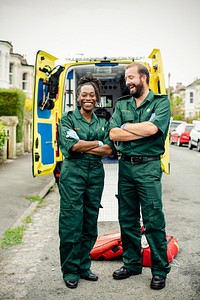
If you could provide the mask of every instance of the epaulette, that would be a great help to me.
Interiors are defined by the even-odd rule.
[[[73,111],[66,111],[68,112],[64,112],[62,115],[62,117],[67,117],[73,113]]]
[[[119,101],[127,99],[133,96],[130,94],[123,96],[117,99],[117,101]]]
[[[65,112],[65,115],[69,115],[73,114],[74,111],[73,110]]]
[[[159,97],[165,97],[163,96],[168,97],[166,94],[154,94],[154,96]]]

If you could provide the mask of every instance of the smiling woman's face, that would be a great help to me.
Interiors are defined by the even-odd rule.
[[[97,99],[94,88],[92,85],[83,85],[80,90],[80,94],[78,96],[78,100],[82,109],[87,112],[92,111],[96,103]]]

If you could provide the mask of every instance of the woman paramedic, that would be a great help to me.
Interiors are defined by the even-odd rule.
[[[90,270],[91,265],[90,252],[94,245],[97,237],[97,222],[101,198],[104,185],[104,170],[102,160],[102,156],[111,156],[113,145],[109,138],[108,129],[108,124],[105,118],[101,117],[97,117],[93,111],[95,105],[100,99],[100,94],[101,82],[90,74],[80,79],[77,90],[77,95],[80,107],[66,113],[61,118],[59,129],[59,143],[61,151],[63,155],[63,162],[59,181],[60,203],[59,228],[60,244],[60,256],[61,268],[66,286],[69,288],[76,288],[80,278],[92,281],[97,281],[99,277]]]

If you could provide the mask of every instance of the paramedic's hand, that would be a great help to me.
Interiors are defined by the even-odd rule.
[[[149,121],[152,121],[156,116],[156,114],[154,113],[152,113],[150,118]]]
[[[100,147],[104,145],[102,141],[98,141],[99,147]]]
[[[71,129],[70,128],[67,132],[67,133],[66,137],[69,138],[69,137],[74,139],[79,140],[79,137],[75,131]]]
[[[125,123],[121,125],[120,128],[124,130],[125,125],[129,123]]]

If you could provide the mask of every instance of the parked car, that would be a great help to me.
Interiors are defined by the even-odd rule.
[[[190,150],[194,148],[195,147],[196,147],[198,152],[200,152],[200,122],[198,123],[196,123],[190,133],[188,147]]]
[[[178,126],[181,124],[186,123],[185,121],[173,120],[170,121],[169,132],[169,136],[170,136],[172,131],[174,131],[177,127]]]
[[[184,123],[178,125],[176,129],[171,132],[170,139],[170,144],[176,144],[178,146],[182,146],[184,144],[188,144],[190,137],[189,138],[191,130],[195,127],[193,126],[195,125],[184,122]]]

